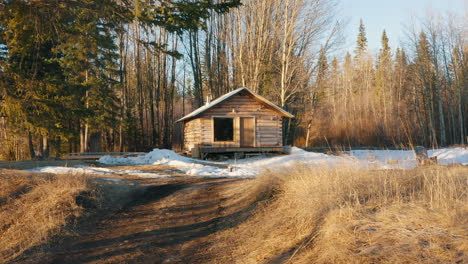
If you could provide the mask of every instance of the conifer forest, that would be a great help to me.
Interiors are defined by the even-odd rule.
[[[127,151],[148,151],[154,148],[179,148],[182,141],[181,125],[175,121],[206,103],[207,98],[215,98],[240,87],[247,87],[295,115],[294,119],[283,121],[283,144],[304,147],[410,147],[415,145],[438,147],[467,143],[468,133],[468,18],[446,14],[427,16],[412,25],[406,25],[406,39],[397,46],[390,46],[386,31],[381,32],[380,50],[372,51],[368,48],[366,21],[362,21],[358,29],[346,29],[346,20],[339,15],[338,1],[331,0],[10,0],[0,0],[0,159],[12,160],[54,157],[70,152]],[[343,49],[345,30],[358,31],[352,38],[354,50]]]

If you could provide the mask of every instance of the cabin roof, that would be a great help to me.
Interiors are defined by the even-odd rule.
[[[175,122],[180,122],[189,119],[194,118],[200,114],[231,97],[241,92],[242,91],[246,91],[250,93],[252,95],[258,100],[267,105],[271,106],[274,110],[278,112],[283,116],[290,118],[294,117],[294,115],[293,115],[282,108],[276,105],[270,101],[256,93],[246,87],[242,87],[242,88],[237,89],[221,96],[214,100],[210,103],[203,106],[197,109],[178,120]]]

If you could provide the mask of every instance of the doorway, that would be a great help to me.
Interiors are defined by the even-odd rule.
[[[255,137],[255,119],[252,117],[241,117],[240,120],[240,147],[254,147]]]

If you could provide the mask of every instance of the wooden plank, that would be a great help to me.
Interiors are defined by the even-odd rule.
[[[254,145],[254,134],[255,120],[254,118],[246,117],[241,117],[240,120],[240,146],[243,147],[253,147]]]
[[[213,147],[201,148],[201,151],[207,153],[216,153],[237,152],[284,152],[284,147],[277,146],[274,146],[270,147],[255,147],[251,148],[233,147],[219,148]]]
[[[276,120],[272,120],[269,118],[261,119],[263,118],[258,118],[258,122],[261,123],[268,124],[272,124],[277,125],[278,123],[278,121]]]
[[[241,139],[240,124],[240,119],[239,117],[235,117],[234,120],[234,140],[236,144],[236,145],[234,146],[239,147],[241,143],[240,144]]]
[[[260,140],[260,143],[264,145],[267,144],[278,144],[278,141],[276,140]]]
[[[263,126],[259,125],[257,129],[258,129],[259,132],[264,133],[276,133],[278,130],[278,128],[276,127]]]
[[[259,111],[240,111],[232,112],[232,110],[228,110],[224,111],[221,111],[211,112],[205,115],[202,116],[205,117],[209,117],[211,118],[213,116],[255,116],[255,117],[259,116],[259,117],[268,115],[268,113],[263,113]]]
[[[277,127],[265,126],[260,124],[257,126],[257,130],[261,132],[268,133],[274,133],[278,132],[278,128]]]
[[[278,134],[260,134],[259,136],[261,139],[268,138],[280,138]]]

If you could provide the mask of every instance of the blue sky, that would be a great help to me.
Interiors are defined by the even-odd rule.
[[[423,17],[430,11],[438,13],[454,12],[462,15],[468,12],[468,0],[340,0],[341,14],[348,19],[346,30],[346,44],[345,48],[351,52],[354,48],[355,42],[358,31],[359,21],[362,18],[366,28],[369,49],[377,53],[380,47],[381,32],[385,29],[390,40],[390,44],[392,48],[398,47],[405,38],[405,26],[410,25],[413,17]]]

